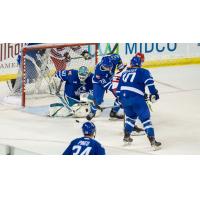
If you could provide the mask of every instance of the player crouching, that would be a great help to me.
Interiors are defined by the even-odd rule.
[[[80,117],[86,117],[90,111],[90,103],[93,102],[92,99],[93,84],[92,82],[93,74],[89,72],[88,68],[84,66],[80,66],[79,70],[70,69],[72,70],[64,70],[56,72],[56,77],[60,78],[65,84],[64,95],[64,99],[61,95],[57,94],[57,97],[60,99],[61,103],[55,103],[50,105],[49,110],[49,116],[54,117],[54,116],[65,117],[69,116]]]
[[[154,150],[160,149],[161,143],[156,141],[154,131],[150,117],[150,112],[145,100],[144,93],[145,95],[145,87],[148,87],[150,94],[150,100],[152,103],[156,102],[159,98],[158,90],[155,87],[153,78],[149,71],[146,69],[141,68],[141,58],[137,56],[134,56],[131,61],[131,65],[121,76],[117,90],[117,94],[123,106],[126,117],[125,125],[124,130],[124,142],[130,143],[134,140],[131,138],[131,134],[134,129],[136,120],[139,119],[142,123],[150,143]]]

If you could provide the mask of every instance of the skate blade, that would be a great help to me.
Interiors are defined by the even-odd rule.
[[[124,119],[113,118],[109,118],[110,121],[122,121]]]
[[[134,132],[130,135],[133,136],[143,136],[147,134],[144,132],[138,132],[140,133],[136,132]]]
[[[123,146],[128,146],[132,145],[132,142],[129,142],[123,141],[124,145],[123,143]]]
[[[152,146],[152,150],[155,151],[157,151],[161,149],[161,146]]]

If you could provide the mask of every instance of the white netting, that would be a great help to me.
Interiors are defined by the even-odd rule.
[[[31,47],[32,48],[27,48],[26,52],[22,58],[24,61],[21,66],[19,70],[17,78],[13,90],[13,95],[18,96],[24,96],[25,102],[26,100],[26,105],[30,106],[34,104],[42,104],[43,99],[49,100],[50,96],[55,98],[55,94],[58,89],[60,84],[60,80],[54,77],[56,71],[67,69],[77,69],[82,66],[87,66],[93,72],[96,62],[97,52],[97,48],[96,44],[90,44],[84,45],[80,44],[71,46],[66,45],[61,47],[59,45],[55,45],[47,46],[48,48],[42,47],[40,50],[40,46],[36,45]],[[85,56],[85,52],[89,52],[89,58]],[[25,106],[24,104],[22,101],[22,105]]]

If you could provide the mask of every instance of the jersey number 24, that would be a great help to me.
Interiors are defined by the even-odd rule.
[[[89,155],[90,151],[91,151],[92,147],[88,147],[82,151],[82,146],[78,145],[74,145],[76,146],[73,146],[72,150],[74,151],[73,155]]]

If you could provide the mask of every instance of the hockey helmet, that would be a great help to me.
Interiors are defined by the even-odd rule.
[[[103,57],[101,61],[101,65],[106,68],[110,68],[109,69],[113,68],[113,63],[112,63],[110,58],[108,56],[104,56],[106,57]]]
[[[133,67],[141,67],[141,58],[139,57],[134,56],[131,60],[130,64],[132,68]]]
[[[137,52],[135,56],[138,57],[142,58],[141,59],[142,64],[145,60],[145,57],[143,53],[138,52],[138,54]]]
[[[117,54],[112,54],[111,57],[111,59],[114,65],[116,65],[117,69],[120,70],[124,68],[124,67],[121,57]]]
[[[95,127],[94,123],[87,121],[89,122],[85,122],[82,127],[82,130],[84,135],[95,135],[96,131],[96,125]]]

